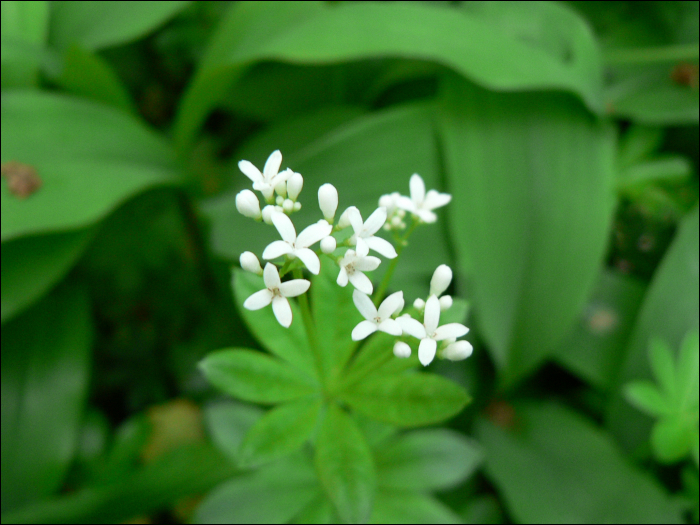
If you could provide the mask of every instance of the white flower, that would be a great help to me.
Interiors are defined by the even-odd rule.
[[[276,318],[281,325],[288,328],[291,324],[292,320],[292,313],[288,298],[297,296],[306,292],[310,286],[310,281],[303,279],[298,279],[292,280],[282,283],[276,266],[268,262],[264,271],[264,281],[266,288],[255,293],[248,297],[243,305],[246,309],[253,310],[261,309],[271,303]]]
[[[337,243],[335,238],[331,236],[327,236],[321,240],[320,245],[321,249],[323,253],[328,254],[332,253],[336,249]]]
[[[262,216],[258,199],[256,195],[252,191],[245,189],[238,193],[235,200],[237,210],[243,215],[257,220]]]
[[[370,249],[375,251],[388,258],[395,258],[397,254],[392,244],[385,240],[374,235],[382,226],[385,222],[387,216],[385,208],[381,207],[374,211],[364,224],[360,212],[356,207],[353,206],[347,209],[347,217],[353,229],[354,234],[350,239],[350,244],[356,244],[356,251],[361,256],[367,255]]]
[[[403,296],[403,292],[397,292],[388,296],[377,309],[370,298],[366,294],[354,289],[353,296],[353,300],[358,310],[366,320],[360,322],[352,331],[352,339],[356,341],[364,339],[372,333],[379,330],[392,335],[398,336],[402,335],[402,329],[398,322],[390,317],[403,308],[404,303]]]
[[[452,280],[452,270],[446,264],[441,264],[436,269],[431,279],[429,295],[435,295],[440,296],[449,286]]]
[[[396,357],[401,358],[406,358],[410,357],[411,353],[411,349],[409,345],[401,341],[397,341],[393,348],[393,352]]]
[[[275,213],[284,213],[283,207],[278,205],[266,205],[262,210],[262,218],[265,223],[272,225],[272,215]]]
[[[302,189],[303,185],[303,178],[301,174],[294,172],[293,171],[287,182],[287,191],[289,199],[295,202]]]
[[[262,173],[249,161],[243,160],[238,163],[239,168],[253,183],[253,189],[260,191],[268,202],[272,198],[276,186],[282,182],[286,181],[288,177],[292,174],[291,170],[286,170],[282,173],[278,173],[282,159],[281,151],[275,150],[269,157],[266,162]]]
[[[369,278],[361,272],[375,270],[381,262],[379,258],[372,256],[358,256],[354,250],[348,249],[340,262],[340,271],[336,282],[343,287],[347,286],[348,281],[352,283],[355,288],[368,295],[372,293],[373,287]]]
[[[441,312],[447,310],[452,307],[453,303],[453,301],[452,297],[448,295],[444,295],[439,298]]]
[[[258,275],[263,275],[263,271],[261,267],[257,257],[251,251],[246,251],[241,254],[240,259],[240,263],[242,268],[247,271],[254,273]]]
[[[399,202],[401,195],[397,192],[392,192],[394,193],[382,195],[377,203],[381,207],[385,207],[387,211],[387,216],[391,217],[395,212]]]
[[[318,191],[318,196],[319,206],[325,219],[330,223],[332,223],[338,206],[338,193],[336,189],[332,184],[326,183],[321,186]]]
[[[457,361],[465,359],[469,357],[473,352],[473,347],[468,341],[462,340],[453,342],[446,347],[442,352],[442,357],[453,361]]]
[[[311,225],[305,229],[297,236],[292,222],[284,213],[272,212],[271,219],[281,236],[283,240],[273,242],[264,249],[263,259],[270,260],[286,254],[292,257],[298,257],[313,274],[318,274],[320,270],[320,262],[318,256],[308,247],[329,235],[333,228],[324,221]]]
[[[434,359],[437,348],[437,341],[460,337],[468,333],[469,329],[464,325],[457,323],[451,323],[438,327],[440,314],[440,303],[437,296],[432,295],[426,302],[423,325],[411,317],[403,316],[397,319],[401,326],[404,332],[421,340],[419,345],[418,354],[421,363],[426,366]]]
[[[417,174],[413,174],[409,182],[411,198],[402,196],[397,205],[417,216],[423,221],[427,223],[431,223],[437,221],[437,216],[432,210],[445,205],[451,201],[451,195],[437,192],[436,190],[429,190],[426,195],[424,180]]]

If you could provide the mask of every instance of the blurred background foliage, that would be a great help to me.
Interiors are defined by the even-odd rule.
[[[335,511],[317,498],[313,472],[297,455],[254,470],[238,467],[238,443],[259,409],[226,401],[205,382],[195,365],[209,351],[226,346],[257,347],[235,308],[230,289],[230,268],[244,249],[259,252],[270,238],[235,211],[234,196],[248,182],[236,169],[241,158],[260,166],[274,148],[284,152],[284,164],[305,175],[304,220],[311,220],[317,186],[329,181],[339,189],[342,208],[354,203],[366,215],[382,193],[407,192],[409,175],[418,171],[429,185],[454,195],[442,221],[417,231],[393,282],[411,300],[421,294],[437,264],[449,263],[457,275],[454,293],[469,299],[474,357],[462,363],[436,363],[434,369],[467,387],[475,401],[445,429],[412,431],[392,449],[392,430],[360,425],[374,447],[379,476],[372,522],[698,522],[697,339],[685,339],[698,325],[698,2],[421,2],[417,3],[283,2],[2,2],[2,521],[88,523],[132,520],[226,522],[332,522]],[[696,404],[672,404],[666,386],[687,384]],[[662,409],[652,388],[638,382],[655,378],[667,397]],[[666,351],[649,351],[652,340]]]

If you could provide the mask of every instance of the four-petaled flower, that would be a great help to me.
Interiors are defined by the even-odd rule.
[[[404,332],[421,340],[419,345],[418,356],[421,363],[426,366],[434,359],[437,348],[437,341],[441,341],[447,339],[455,339],[467,334],[469,330],[465,325],[457,323],[451,323],[438,327],[440,314],[440,303],[437,295],[431,295],[425,304],[424,321],[423,325],[411,317],[403,316],[397,319],[401,326]]]
[[[329,235],[333,227],[325,221],[320,221],[306,228],[297,236],[292,221],[283,213],[272,211],[271,219],[283,240],[274,241],[266,247],[263,253],[263,259],[270,260],[286,254],[292,257],[298,257],[313,274],[318,274],[320,270],[320,262],[318,256],[308,247]]]
[[[396,292],[388,296],[377,309],[370,298],[366,294],[354,289],[353,296],[353,300],[358,310],[366,319],[360,322],[352,331],[352,340],[357,341],[365,338],[375,331],[379,330],[392,335],[398,336],[402,335],[402,329],[398,322],[390,317],[403,308],[404,303],[403,296],[403,292]]]
[[[265,164],[262,172],[249,161],[243,160],[238,163],[239,168],[253,183],[253,189],[260,191],[269,203],[274,193],[275,187],[282,182],[286,181],[293,173],[290,169],[279,173],[279,169],[282,161],[282,156],[280,151],[276,149],[268,158]]]
[[[266,288],[255,293],[248,297],[243,305],[246,309],[253,310],[258,310],[272,303],[273,312],[279,323],[283,326],[287,328],[291,325],[292,319],[292,311],[287,297],[294,297],[304,293],[310,288],[310,281],[303,279],[298,279],[292,280],[282,283],[277,269],[275,265],[268,263],[265,267],[263,275],[264,281]]]
[[[359,256],[353,249],[348,249],[343,257],[340,261],[340,271],[336,282],[343,287],[347,285],[348,281],[358,290],[368,295],[372,293],[373,287],[369,278],[361,272],[375,270],[381,262],[379,258],[372,256]]]
[[[386,222],[387,215],[386,208],[380,207],[372,213],[364,224],[360,212],[356,207],[353,206],[347,209],[347,217],[353,229],[354,234],[350,239],[350,244],[356,244],[356,252],[361,256],[366,256],[371,249],[388,258],[396,258],[397,254],[392,244],[385,240],[374,235]]]
[[[424,180],[417,174],[413,174],[409,182],[410,192],[411,198],[403,196],[398,200],[398,206],[403,209],[419,217],[423,222],[432,223],[437,220],[437,216],[432,210],[445,205],[451,201],[451,195],[437,192],[436,190],[429,190],[426,195]]]

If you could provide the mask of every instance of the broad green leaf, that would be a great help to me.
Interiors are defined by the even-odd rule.
[[[298,514],[288,523],[296,524],[321,524],[338,523],[339,519],[332,504],[325,494],[321,493],[317,498],[312,501]]]
[[[408,491],[403,491],[380,489],[377,493],[371,518],[369,523],[376,524],[414,524],[418,523],[453,524],[462,523],[461,519],[447,506],[430,495]]]
[[[94,234],[94,230],[87,229],[55,234],[25,237],[5,243],[2,247],[2,263],[0,267],[2,284],[1,297],[2,322],[19,313],[50,290],[70,269],[81,255]]]
[[[205,408],[204,413],[207,428],[215,445],[235,464],[240,464],[240,446],[245,436],[253,425],[262,417],[264,411],[257,406],[228,401],[210,405]]]
[[[352,389],[352,385],[360,381],[369,374],[383,376],[421,366],[417,354],[417,346],[412,340],[407,343],[412,346],[413,351],[410,358],[396,358],[393,353],[393,347],[396,341],[396,337],[382,332],[379,332],[371,335],[361,348],[354,360],[352,360],[343,378],[343,388]]]
[[[648,473],[644,473],[631,465],[616,447],[610,437],[591,422],[567,408],[552,402],[525,404],[516,408],[517,427],[509,432],[484,419],[477,423],[477,436],[485,451],[487,475],[498,488],[515,522],[529,523],[683,523],[678,507],[657,481]]]
[[[286,363],[278,359],[259,352],[243,349],[225,349],[211,353],[199,363],[199,368],[213,385],[228,394],[245,401],[266,404],[273,404],[303,397],[314,392],[314,381]]]
[[[472,277],[474,303],[482,332],[488,342],[504,385],[511,385],[529,373],[551,354],[572,326],[593,284],[606,248],[614,201],[614,139],[611,126],[593,119],[577,101],[565,94],[516,93],[504,94],[485,91],[454,76],[446,76],[442,87],[443,101],[441,120],[449,187],[453,197],[450,213],[453,235],[462,269]]]
[[[106,107],[82,100],[54,94],[15,91],[2,94],[1,120],[3,129],[11,129],[12,133],[3,133],[1,139],[2,162],[14,161],[31,166],[43,184],[37,191],[23,200],[9,192],[6,184],[2,184],[1,201],[2,241],[25,235],[53,232],[83,227],[98,221],[130,197],[152,186],[177,183],[174,154],[163,139],[134,118]]]
[[[206,496],[195,511],[193,523],[228,523],[233,524],[286,523],[319,495],[318,481],[310,461],[303,454],[297,454],[249,473],[238,476],[220,485]]]
[[[155,1],[133,2],[122,1],[100,2],[62,1],[53,3],[51,15],[51,45],[64,49],[75,42],[88,49],[93,50],[127,43],[142,37],[159,27],[187,6],[191,2],[175,1]]]
[[[293,452],[300,448],[309,437],[317,425],[318,418],[322,407],[322,401],[317,398],[307,398],[288,402],[280,405],[270,410],[253,425],[242,442],[239,454],[241,464],[245,466],[254,466],[274,460]]]
[[[373,375],[365,380],[349,387],[340,394],[341,398],[356,411],[370,418],[403,427],[422,426],[441,422],[459,413],[470,400],[466,392],[458,385],[440,376],[426,373],[413,373],[409,373],[381,376]]]
[[[658,388],[656,384],[650,381],[636,381],[625,386],[624,393],[625,397],[628,402],[639,409],[653,416],[657,416],[667,415],[674,411],[674,407],[671,402]]]
[[[322,424],[316,444],[315,464],[319,479],[327,495],[333,503],[341,520],[346,523],[365,523],[369,520],[376,489],[376,475],[371,452],[362,434],[350,416],[334,404],[330,404]]]
[[[684,218],[671,245],[654,275],[628,344],[626,354],[617,377],[618,393],[611,401],[606,414],[606,423],[624,448],[630,450],[647,441],[652,420],[626,403],[621,394],[621,387],[629,381],[651,378],[647,348],[652,338],[659,338],[676,350],[689,330],[697,330],[700,311],[698,271],[699,255],[698,207]]]
[[[534,10],[517,10],[521,25],[532,25],[534,12],[538,30],[548,41],[563,42],[558,49],[533,41],[531,35],[509,34],[497,21],[437,5],[410,3],[366,3],[333,5],[305,2],[303,6],[281,3],[241,4],[233,7],[214,36],[200,68],[184,99],[176,124],[176,140],[181,145],[188,144],[208,113],[252,62],[266,60],[311,64],[323,64],[357,60],[396,57],[434,61],[492,89],[560,89],[575,92],[594,110],[600,109],[602,79],[599,53],[592,36],[584,22],[565,8],[558,7]],[[547,19],[557,19],[557,25]]]
[[[575,327],[555,349],[554,358],[566,368],[598,388],[605,390],[610,389],[630,334],[643,299],[645,288],[643,284],[628,276],[606,269],[602,269],[587,303],[579,314],[579,319]]]
[[[681,460],[688,456],[692,448],[694,442],[698,441],[698,426],[697,415],[695,421],[683,415],[664,417],[656,422],[652,429],[651,438],[651,442],[655,457],[663,463],[673,463]]]
[[[241,314],[250,330],[262,346],[272,353],[288,362],[302,372],[317,379],[318,375],[311,349],[308,344],[300,311],[294,299],[290,300],[294,320],[289,328],[285,328],[279,324],[272,311],[271,305],[255,312],[244,308],[243,304],[249,296],[265,287],[262,277],[253,274],[239,269],[233,269],[233,289],[236,303]]]
[[[29,87],[36,85],[42,58],[42,50],[45,44],[48,31],[49,9],[49,2],[41,1],[35,1],[31,2],[10,0],[1,2],[2,68],[2,89],[12,88]]]
[[[88,298],[80,289],[62,288],[2,327],[2,512],[13,509],[50,495],[58,489],[72,460],[79,432],[89,377],[92,330]]]
[[[458,484],[474,473],[483,460],[481,449],[476,442],[452,430],[446,429],[432,429],[415,431],[399,436],[381,444],[374,453],[377,471],[378,485],[383,488],[403,490],[430,491],[447,489]]]

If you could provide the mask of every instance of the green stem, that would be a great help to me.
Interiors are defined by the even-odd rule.
[[[325,388],[325,376],[323,372],[323,368],[322,359],[316,336],[314,321],[311,312],[307,295],[305,294],[298,295],[298,300],[308,341],[314,355],[316,366],[321,383]],[[303,279],[303,274],[300,268],[295,268],[293,271],[293,275],[295,279]]]
[[[690,44],[646,48],[614,49],[604,52],[604,60],[607,65],[629,64],[660,63],[666,62],[697,61],[699,56],[698,43]]]
[[[374,304],[378,307],[382,300],[383,300],[398,262],[401,253],[407,244],[408,239],[420,222],[414,218],[413,218],[412,222],[405,234],[397,239],[396,248],[397,255],[391,262],[374,296]]]

